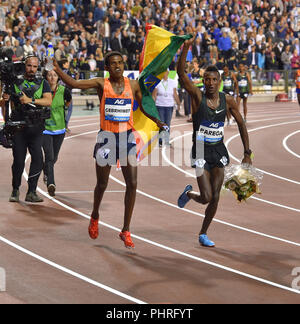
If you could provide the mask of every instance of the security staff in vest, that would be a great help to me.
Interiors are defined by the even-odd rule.
[[[34,203],[38,203],[44,200],[36,194],[36,190],[38,181],[43,165],[42,145],[44,125],[44,120],[42,116],[43,111],[52,104],[52,98],[50,86],[46,80],[37,78],[36,75],[39,65],[39,58],[33,55],[29,55],[25,60],[25,72],[22,78],[17,81],[13,86],[13,91],[10,98],[12,106],[11,121],[25,121],[26,125],[14,135],[13,143],[12,185],[13,189],[9,202],[19,202],[19,188],[21,184],[22,175],[24,170],[26,154],[28,149],[31,156],[31,161],[28,182],[28,191],[26,195],[25,201]],[[18,100],[14,99],[18,96]]]
[[[48,192],[51,197],[55,196],[56,186],[54,176],[54,166],[58,159],[59,152],[65,136],[67,126],[66,113],[72,100],[71,91],[66,87],[58,83],[60,79],[54,70],[50,71],[45,70],[43,75],[50,85],[52,96],[51,114],[50,118],[45,121],[45,129],[43,139],[43,150],[45,155],[44,164],[44,181],[47,186]]]

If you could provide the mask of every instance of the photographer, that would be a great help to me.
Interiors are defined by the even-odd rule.
[[[36,78],[36,74],[39,66],[39,58],[33,55],[26,58],[25,63],[25,72],[22,78],[13,84],[10,98],[12,105],[11,121],[25,121],[25,126],[14,134],[13,139],[13,158],[12,173],[13,177],[12,182],[13,190],[9,200],[11,202],[19,202],[19,188],[21,184],[21,180],[25,165],[26,154],[28,149],[31,156],[30,170],[28,180],[28,192],[24,201],[36,203],[41,202],[44,200],[36,194],[36,190],[38,181],[43,165],[42,144],[45,116],[42,115],[46,111],[44,107],[49,107],[52,102],[52,98],[50,86],[46,80]]]

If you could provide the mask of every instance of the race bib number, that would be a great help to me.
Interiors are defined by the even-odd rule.
[[[117,122],[128,122],[130,119],[131,112],[132,106],[131,99],[106,98],[105,103],[105,120],[107,120]]]
[[[225,80],[224,83],[224,87],[227,88],[231,88],[232,84],[232,81],[230,80]]]
[[[218,122],[204,121],[200,126],[199,130],[197,134],[197,140],[203,141],[207,143],[216,143],[222,140],[224,135],[224,122]]]
[[[238,85],[241,87],[246,87],[248,84],[247,80],[242,80],[240,81],[239,81]]]

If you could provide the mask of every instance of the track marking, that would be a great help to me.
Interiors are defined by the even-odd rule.
[[[300,120],[296,121],[287,122],[276,124],[260,127],[249,130],[248,129],[248,133],[264,129],[278,126],[291,124],[300,122]],[[293,183],[299,185],[300,183],[299,181],[297,181],[283,177],[277,175],[263,170],[256,168],[265,174],[275,177],[279,179]],[[231,137],[226,141],[225,145],[228,147],[231,141],[241,135],[239,133]],[[240,160],[238,159],[230,153],[229,149],[228,151],[231,158],[240,163]]]
[[[16,249],[21,252],[26,254],[50,266],[68,274],[79,279],[99,288],[103,289],[115,295],[117,295],[123,298],[138,304],[146,304],[146,303],[140,300],[123,293],[110,287],[100,283],[87,277],[80,274],[60,265],[51,261],[32,252],[12,242],[1,236],[0,235],[0,240],[4,243]]]
[[[298,133],[300,133],[300,130],[296,131],[290,134],[284,138],[282,143],[283,143],[284,148],[290,153],[295,156],[295,157],[300,158],[300,155],[297,154],[290,149],[287,144],[287,140],[291,137]]]
[[[300,295],[300,290],[298,290],[282,285],[276,283],[241,271],[201,258],[195,256],[172,248],[158,243],[140,236],[132,234],[132,237],[149,244],[168,251],[188,258],[209,265],[238,275],[244,277],[266,284],[271,286],[295,293]],[[78,215],[83,217],[89,220],[91,217],[65,204],[50,196],[45,192],[38,187],[38,191],[43,195],[48,198],[55,203],[73,212]],[[120,232],[120,229],[106,223],[99,221],[99,224],[104,226],[115,231]],[[27,177],[27,173],[23,175]]]
[[[245,277],[267,284],[271,286],[292,292],[300,295],[300,291],[254,276],[231,268],[188,254],[160,244],[136,235],[131,236],[147,243],[164,249],[169,251],[189,258],[210,265],[239,275]],[[131,297],[102,284],[96,282],[86,277],[82,276],[78,274],[79,278],[83,280],[91,283],[103,289],[108,290],[112,292],[129,300],[135,300],[136,303],[145,303],[141,301]],[[90,219],[90,216],[80,212],[79,211],[64,204],[54,198],[50,197],[47,193],[38,188],[38,191],[55,203],[85,218]],[[20,247],[0,236],[0,239],[4,242],[18,249],[19,250],[32,256],[37,256],[33,253]],[[55,264],[48,260],[38,256],[40,260],[61,270],[64,269],[71,272],[69,274],[75,275],[76,273],[68,269]],[[66,140],[69,139],[97,132],[98,131],[93,131],[71,136],[66,138]],[[102,225],[118,232],[121,230],[108,224],[102,222],[98,222]],[[300,246],[300,244],[280,239],[280,241],[288,242],[295,245]],[[121,182],[117,179],[113,177],[110,177],[115,181],[125,186],[125,184]],[[156,200],[161,201],[167,204],[172,206],[172,204],[166,202],[156,198]],[[28,179],[25,169],[23,176]],[[150,195],[145,194],[138,190],[138,193],[141,193],[150,197]],[[246,229],[248,231],[257,233],[257,232]],[[266,235],[262,235],[264,236],[273,238],[273,237]],[[186,210],[187,212],[194,213],[194,212]],[[27,155],[26,162],[29,157],[29,155]],[[232,226],[238,228],[238,226]]]
[[[89,193],[93,193],[95,192],[91,190],[89,191],[56,191],[56,194],[76,194]],[[123,193],[126,191],[124,190],[109,190],[105,191],[105,193]]]
[[[193,178],[196,179],[196,178],[195,174],[189,172],[177,166],[177,165],[170,161],[170,160],[166,155],[166,149],[164,146],[162,150],[162,155],[164,159],[169,165],[188,176]],[[269,204],[279,207],[291,210],[300,213],[300,209],[298,209],[288,206],[270,201],[259,198],[258,197],[252,196],[251,199],[253,199]],[[172,143],[179,139],[183,137],[192,135],[192,132],[185,134],[177,137],[171,140],[170,143]],[[202,215],[203,217],[205,216],[203,215]]]

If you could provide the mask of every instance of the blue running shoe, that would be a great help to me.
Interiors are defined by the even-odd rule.
[[[206,234],[203,234],[199,236],[199,242],[202,246],[209,247],[214,247],[215,245],[215,243],[209,240]]]
[[[187,203],[188,203],[190,199],[187,194],[187,192],[191,191],[193,189],[191,185],[187,185],[185,189],[178,199],[178,207],[183,208],[184,208]]]

